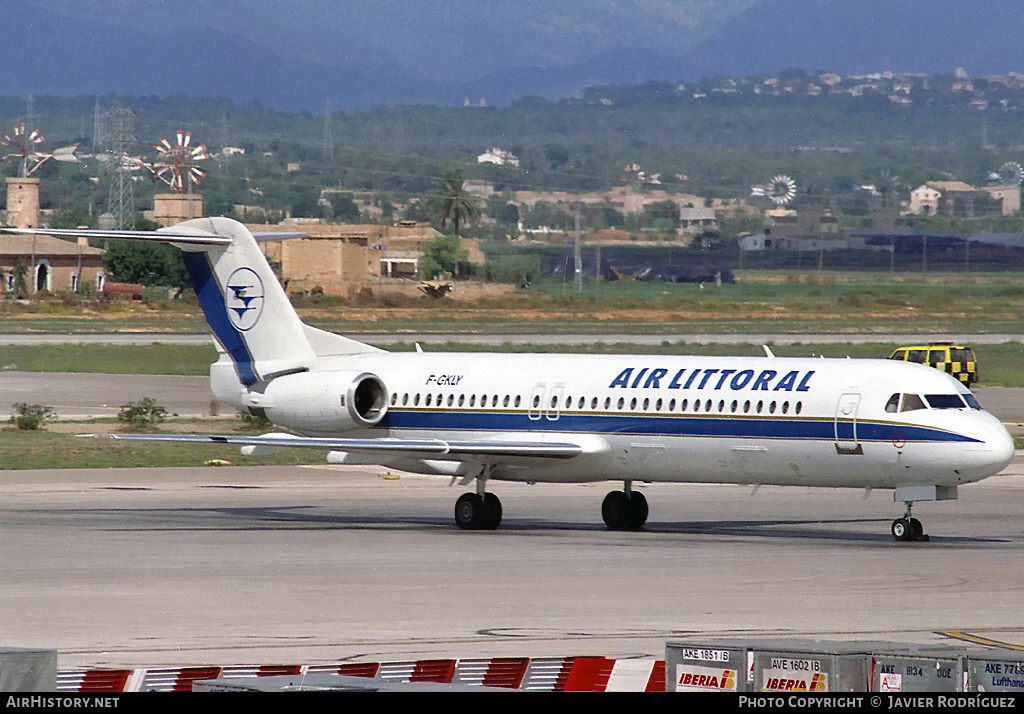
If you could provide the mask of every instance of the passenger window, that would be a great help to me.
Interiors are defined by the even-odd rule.
[[[510,400],[510,396],[506,394],[503,400],[503,407],[507,408],[509,406]]]
[[[624,398],[620,397],[617,403],[617,409],[622,410],[624,406]]]
[[[431,406],[432,400],[432,395],[428,394],[426,397],[425,401],[425,405],[427,406]]]
[[[797,402],[796,406],[795,407],[795,412],[796,414],[800,414],[802,410],[802,402]]]
[[[517,395],[514,402],[514,407],[518,408],[520,406],[521,402],[521,396]]]
[[[409,397],[408,393],[403,393],[402,400],[402,405],[405,406],[408,404],[408,397]]]
[[[783,403],[782,408],[782,412],[783,414],[787,414],[789,410],[790,403],[787,401]]]
[[[645,411],[649,410],[650,399],[645,398],[643,402],[643,410]]]
[[[460,394],[458,401],[458,405],[459,407],[463,407],[465,402],[465,396],[464,394]]]
[[[635,410],[637,405],[637,400],[638,399],[634,398],[630,400],[630,410]]]
[[[900,411],[905,412],[927,408],[921,397],[915,394],[904,394],[902,404]]]
[[[396,403],[397,401],[397,393],[392,393],[390,403],[393,407]]]
[[[898,412],[899,399],[900,395],[897,393],[891,396],[885,406],[885,411],[888,413],[894,413]]]
[[[610,397],[606,397],[604,404],[604,409],[607,410],[610,408],[611,403],[611,399]]]
[[[711,399],[707,399],[705,406],[705,411],[708,412],[712,411],[712,409],[713,403]]]
[[[451,407],[453,405],[454,401],[454,395],[449,395],[447,401],[447,406]]]
[[[738,405],[738,401],[734,400],[733,400],[731,404],[731,412],[734,413],[737,411]]]

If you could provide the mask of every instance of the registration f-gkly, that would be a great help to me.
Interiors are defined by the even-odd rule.
[[[601,509],[604,522],[612,529],[640,529],[648,517],[648,503],[636,483],[673,482],[891,489],[906,512],[892,522],[892,536],[903,541],[923,538],[923,526],[910,512],[914,501],[955,499],[960,486],[997,474],[1015,453],[1009,432],[957,380],[930,367],[897,361],[775,357],[766,349],[766,357],[606,356],[531,354],[391,353],[302,323],[258,247],[258,239],[282,239],[283,234],[254,234],[233,219],[194,219],[156,233],[40,230],[51,235],[86,235],[167,242],[179,247],[220,353],[210,372],[215,397],[287,430],[263,435],[124,435],[117,438],[237,444],[245,454],[259,456],[287,448],[324,449],[331,464],[377,464],[408,472],[448,476],[474,488],[457,499],[454,518],[460,529],[497,529],[502,517],[502,503],[487,487],[493,481],[581,483],[619,480],[625,486],[608,494]]]

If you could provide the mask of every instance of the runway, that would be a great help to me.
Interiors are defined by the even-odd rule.
[[[889,522],[903,510],[888,493],[775,488],[667,484],[643,487],[652,508],[648,526],[642,532],[612,532],[600,524],[600,502],[610,485],[491,484],[504,503],[505,518],[498,532],[460,532],[451,521],[454,501],[463,490],[440,478],[390,475],[373,467],[301,467],[0,471],[0,626],[4,646],[58,648],[60,667],[375,661],[440,657],[582,655],[662,657],[666,640],[692,633],[709,636],[741,633],[931,643],[943,641],[938,632],[960,630],[1023,647],[1024,467],[1020,454],[1004,474],[961,489],[959,501],[916,504],[931,542],[896,544],[889,535]]]

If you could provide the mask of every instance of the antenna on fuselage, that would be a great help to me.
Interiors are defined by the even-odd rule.
[[[770,358],[774,358],[776,357],[767,344],[763,344],[762,347],[766,354],[766,357]]]

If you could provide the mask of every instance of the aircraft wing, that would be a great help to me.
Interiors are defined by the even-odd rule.
[[[83,434],[87,437],[123,440],[226,444],[275,450],[287,448],[302,448],[388,456],[458,460],[520,458],[566,459],[602,450],[601,445],[594,445],[564,442],[497,440],[487,441],[452,441],[429,439],[423,440],[387,438],[362,439],[348,438],[321,438],[274,434],[259,436],[218,435],[140,434]]]

